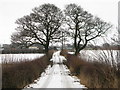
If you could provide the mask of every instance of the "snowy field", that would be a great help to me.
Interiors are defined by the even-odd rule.
[[[38,54],[0,54],[0,63],[3,62],[19,62],[25,60],[32,60],[36,58],[40,58],[40,57],[44,56],[44,54],[40,54],[36,53]]]
[[[80,53],[80,57],[89,61],[91,60],[94,61],[92,60],[97,60],[98,56],[100,58],[105,58],[106,60],[106,58],[110,60],[112,59],[116,60],[118,58],[120,51],[120,50],[82,50]],[[74,54],[74,52],[69,52],[69,54]]]
[[[80,84],[80,80],[76,77],[74,76],[70,76],[70,72],[68,68],[66,68],[68,67],[64,65],[63,62],[65,59],[63,56],[60,56],[60,52],[59,51],[54,53],[52,58],[51,61],[53,61],[53,66],[51,66],[49,65],[47,69],[41,74],[41,77],[40,77],[31,84],[27,85],[24,89],[25,90],[27,90],[27,88],[81,88],[78,90],[82,90],[82,88],[86,88],[84,85]]]
[[[112,59],[116,60],[118,57],[120,51],[118,50],[82,50],[80,55],[81,57],[86,59],[89,60],[97,60],[97,58],[102,58],[111,60]]]

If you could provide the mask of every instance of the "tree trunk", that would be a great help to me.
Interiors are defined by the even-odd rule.
[[[48,50],[49,50],[47,46],[45,48],[45,53],[48,54]]]
[[[79,52],[78,48],[79,49],[78,47],[80,46],[78,46],[77,43],[78,29],[78,23],[76,23],[75,28],[75,33],[74,42],[75,54],[76,56]]]
[[[82,47],[76,46],[75,53],[76,56],[78,56],[80,51],[86,47],[87,43],[87,40],[84,45]]]
[[[76,50],[75,53],[76,57],[77,55],[78,57],[80,50]]]
[[[46,55],[48,55],[49,47],[49,40],[47,40],[45,47],[45,51]],[[47,39],[48,39],[48,38],[47,37]]]

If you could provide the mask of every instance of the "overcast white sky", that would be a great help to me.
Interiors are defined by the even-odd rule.
[[[15,32],[15,29],[17,25],[16,26],[15,21],[19,18],[23,17],[25,15],[31,14],[30,13],[34,7],[38,7],[38,6],[43,4],[45,3],[49,3],[54,4],[58,7],[62,9],[64,9],[64,8],[66,4],[75,3],[79,5],[85,10],[92,14],[101,18],[105,21],[112,23],[115,27],[117,26],[118,18],[118,1],[120,0],[0,0],[0,44],[6,43],[10,43],[10,37],[13,32]]]

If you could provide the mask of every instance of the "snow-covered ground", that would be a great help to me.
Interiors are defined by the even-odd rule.
[[[80,84],[80,80],[76,77],[74,76],[70,76],[70,72],[68,68],[63,63],[64,60],[67,60],[62,56],[60,56],[60,51],[54,53],[52,58],[51,61],[53,61],[53,66],[51,66],[49,65],[47,69],[41,74],[41,78],[40,76],[37,80],[34,80],[34,83],[27,85],[24,90],[27,88],[86,88],[84,85]]]
[[[7,62],[16,62],[26,60],[32,60],[36,58],[40,58],[40,57],[44,56],[44,54],[40,54],[39,53],[35,54],[0,54],[0,63],[4,61]]]
[[[118,62],[116,61],[118,57],[119,56],[117,56],[120,51],[120,50],[82,50],[80,53],[80,57],[87,60],[87,61],[91,61],[98,60],[98,58],[102,58],[103,60],[108,59],[110,61],[112,61],[114,59],[115,62]],[[67,52],[70,54],[74,54],[74,52]]]
[[[88,61],[92,61],[99,60],[101,62],[107,62],[105,61],[106,59],[108,63],[109,61],[109,63],[113,63],[114,60],[114,64],[115,62],[117,66],[118,60],[118,55],[120,54],[118,54],[120,51],[120,50],[82,50],[80,53],[81,58],[86,59]]]

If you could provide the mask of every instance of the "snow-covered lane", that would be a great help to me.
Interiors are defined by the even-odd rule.
[[[35,81],[35,82],[25,87],[26,88],[86,88],[85,86],[80,84],[80,80],[76,77],[74,76],[70,76],[70,72],[68,68],[66,68],[68,67],[64,65],[63,62],[65,59],[63,56],[60,56],[60,51],[56,52],[53,54],[53,56],[51,60],[54,62],[52,63],[54,63],[52,67],[49,65],[47,69],[46,68],[45,72],[42,73],[41,77],[36,80]]]

